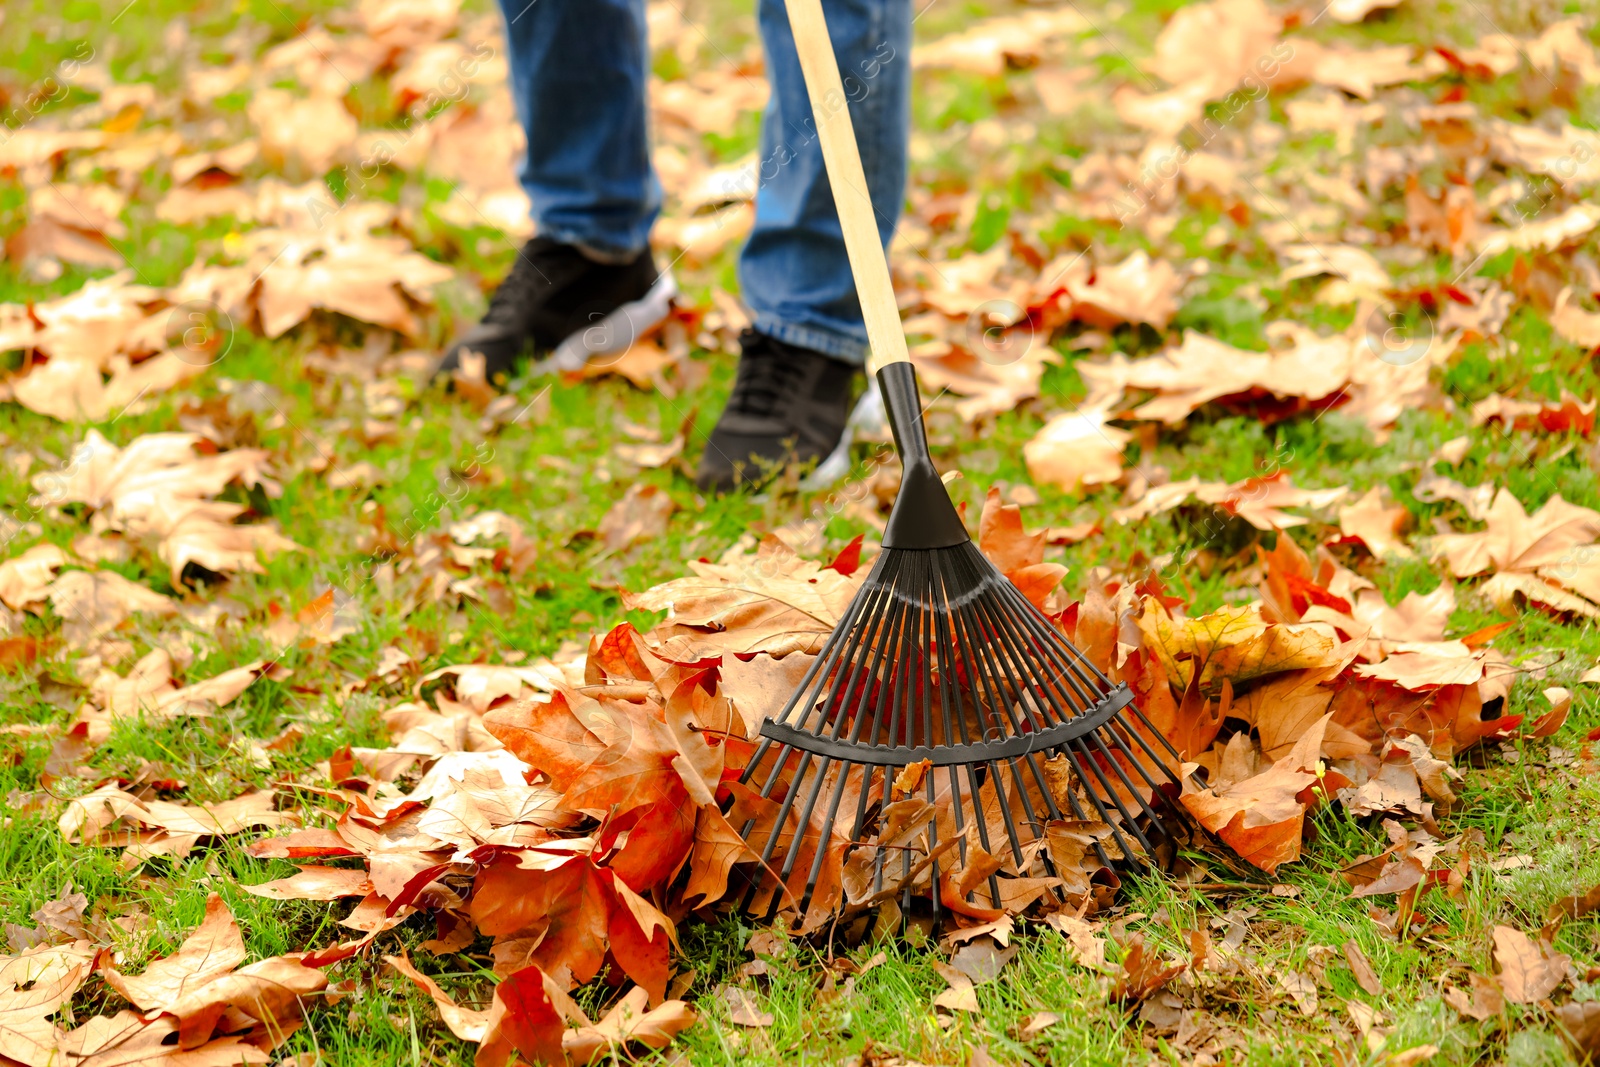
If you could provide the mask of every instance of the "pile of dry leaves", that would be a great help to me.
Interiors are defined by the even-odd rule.
[[[736,828],[751,793],[737,783],[762,719],[779,710],[864,576],[858,544],[824,567],[769,538],[630,599],[630,606],[667,613],[645,634],[623,623],[563,663],[445,668],[417,681],[417,698],[386,711],[392,746],[338,753],[319,780],[291,786],[310,811],[278,812],[265,792],[210,806],[145,800],[112,784],[71,803],[59,821],[68,838],[126,849],[129,860],[191,847],[199,838],[327,819],[249,844],[250,854],[301,863],[298,875],[244,888],[269,899],[355,900],[349,941],[239,971],[235,1012],[192,1025],[189,1007],[128,995],[153,1022],[231,1049],[251,1043],[259,1020],[280,1020],[289,1000],[262,1007],[253,968],[283,967],[310,991],[323,988],[319,968],[364,950],[383,932],[424,913],[438,928],[425,950],[445,955],[487,936],[501,981],[487,1011],[461,1007],[401,956],[390,962],[430,993],[453,1033],[481,1044],[480,1063],[563,1054],[581,1063],[618,1044],[664,1045],[694,1014],[672,995],[678,924],[734,906],[758,871]],[[1452,757],[1486,738],[1550,734],[1566,716],[1565,692],[1536,723],[1500,714],[1509,673],[1488,632],[1447,637],[1451,588],[1392,604],[1324,549],[1310,559],[1285,535],[1259,558],[1259,601],[1191,618],[1155,577],[1095,575],[1074,603],[1058,587],[1065,569],[1043,561],[1044,535],[1024,533],[1018,510],[991,492],[981,523],[982,549],[1111,677],[1129,682],[1143,711],[1199,774],[1177,799],[1205,831],[1195,841],[1226,867],[1242,859],[1269,873],[1299,857],[1307,812],[1318,803],[1411,821],[1420,827],[1349,874],[1360,896],[1395,896],[1395,911],[1374,914],[1404,937],[1424,891],[1460,885],[1472,850],[1434,840],[1434,817],[1454,801]],[[1041,917],[1105,960],[1095,913],[1113,898],[1120,876],[1097,857],[1106,824],[1074,820],[1030,826],[1032,869],[981,850],[973,827],[965,866],[932,885],[926,863],[904,885],[916,899],[940,894],[952,944],[1005,946],[1017,916]],[[785,895],[787,928],[857,938],[878,924],[926,923],[920,904],[905,915],[860,873],[873,846],[888,843],[926,857],[925,833],[896,833],[889,810],[863,843],[844,841],[818,814],[803,832],[829,841],[821,886],[803,915]],[[591,1022],[568,996],[574,987],[600,977],[636,987],[603,1021]],[[1124,960],[1121,998],[1144,1001],[1177,971]],[[55,965],[58,1003],[92,970],[91,954]],[[972,887],[995,877],[1003,907],[969,900]],[[164,678],[148,687],[158,707],[179,699]],[[80,1030],[47,1038],[69,1051]],[[226,920],[218,904],[202,933]],[[108,695],[110,714],[131,699]]]

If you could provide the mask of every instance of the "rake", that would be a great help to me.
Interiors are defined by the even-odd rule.
[[[729,815],[759,862],[741,906],[748,913],[773,915],[786,903],[806,917],[821,878],[854,879],[855,898],[900,899],[909,910],[913,882],[928,878],[933,913],[988,914],[976,898],[985,882],[990,910],[1003,909],[1008,898],[999,874],[1058,876],[1048,837],[1052,821],[1092,830],[1088,838],[1101,865],[1145,866],[1172,855],[1181,756],[1136,706],[1126,684],[1112,684],[973,544],[929,454],[918,390],[820,0],[787,0],[787,8],[872,349],[866,367],[879,384],[904,472],[871,572],[781,714],[764,722]],[[912,841],[921,839],[924,858],[914,869]]]

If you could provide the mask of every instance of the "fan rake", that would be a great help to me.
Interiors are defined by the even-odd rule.
[[[1181,786],[1181,756],[1135,705],[1127,684],[1114,684],[973,545],[929,454],[918,392],[820,0],[786,0],[872,348],[867,367],[880,386],[904,472],[872,571],[780,715],[764,722],[731,816],[753,855],[761,858],[743,902],[746,911],[773,913],[787,904],[806,916],[821,881],[849,881],[852,900],[899,896],[908,910],[914,882],[927,878],[935,917],[948,910],[975,916],[1006,909],[1008,885],[1038,870],[1051,880],[1059,874],[1050,825],[1084,828],[1101,865],[1160,863],[1171,857],[1182,812],[1170,802]],[[985,881],[989,907],[973,902]]]
[[[851,849],[871,847],[871,895],[897,884],[909,909],[913,852],[902,844],[926,832],[934,910],[972,911],[965,901],[941,899],[954,890],[940,875],[969,866],[971,846],[1009,859],[1005,866],[1025,876],[1037,862],[1050,878],[1058,873],[1045,842],[1050,823],[1065,820],[1104,827],[1091,845],[1102,866],[1119,860],[1136,867],[1170,858],[1181,813],[1168,802],[1180,786],[1181,756],[1134,704],[1127,684],[1113,684],[973,545],[929,458],[911,365],[896,362],[878,372],[905,473],[878,555],[867,578],[782,712],[760,726],[761,738],[740,781],[764,802],[737,825],[768,875],[753,882],[745,906],[762,899],[770,913],[786,897],[806,913],[826,863],[843,863]],[[989,906],[1005,907],[1001,881],[989,876]],[[953,848],[956,863],[940,862]]]

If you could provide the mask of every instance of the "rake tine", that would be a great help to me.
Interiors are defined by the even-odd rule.
[[[780,872],[785,884],[791,874],[812,815],[828,771],[833,761],[831,757],[821,756],[815,773],[811,779],[811,785],[803,811],[798,820],[795,833]],[[819,836],[819,849],[825,847],[827,832],[825,828]]]
[[[1126,857],[1132,857],[1135,851],[1122,835],[1117,822],[1112,816],[1110,811],[1092,787],[1090,778],[1084,772],[1080,758],[1087,763],[1087,755],[1079,751],[1077,742],[1073,742],[1066,746],[1068,760],[1078,779],[1084,786],[1084,793],[1091,803],[1099,816],[1099,820],[1108,826],[1119,850]]]
[[[1154,791],[1159,792],[1160,785],[1126,744],[1122,737],[1123,732],[1130,732],[1125,725],[1119,724],[1117,728],[1107,731],[1116,746],[1128,759],[1149,787]]]
[[[1067,800],[1076,820],[1081,821],[1087,821],[1086,814],[1075,795],[1070,790],[1067,794]],[[1098,858],[1103,866],[1111,866],[1111,861],[1099,839],[1095,838],[1092,843]],[[1071,762],[1073,758],[1071,754],[1063,749],[1057,754]],[[1125,855],[1127,850],[1123,850]]]
[[[790,787],[787,791],[776,818],[773,829],[762,852],[761,860],[764,865],[770,862],[772,850],[776,847],[776,843],[802,785],[806,779],[806,772],[813,758],[812,753],[802,751],[800,763]]]
[[[1138,791],[1122,768],[1120,763],[1107,748],[1103,740],[1096,733],[1090,736],[1128,792],[1136,796]],[[1149,805],[1140,805],[1156,830],[1162,837],[1171,837],[1158,815]],[[1120,795],[1113,792],[1113,798],[1117,800],[1121,810]]]
[[[939,860],[935,857],[931,868],[932,888],[931,898],[932,910],[935,923],[939,920],[940,913],[939,872]],[[936,853],[938,845],[938,828],[936,812],[929,820],[926,829],[930,854]],[[935,799],[934,776],[931,772],[925,776],[924,785],[927,802],[932,806]]]
[[[867,608],[864,598],[852,598],[844,616],[831,634],[822,651],[803,676],[793,695],[777,718],[785,722],[791,712],[810,689],[820,671],[825,679],[838,657],[838,651],[846,642],[853,631],[857,621]],[[868,582],[886,566],[884,554],[880,554],[869,573]]]
[[[1147,855],[1154,857],[1154,849],[1137,824],[1137,820],[1129,813],[1122,800],[1093,757],[1085,747],[1084,754],[1086,763],[1099,781],[1106,794],[1122,816],[1129,830],[1138,840]]]
[[[1024,858],[1009,805],[1006,801],[997,766],[991,762],[991,773],[995,780],[996,794],[1002,805],[1002,814],[1013,849],[1016,862],[1020,871]],[[1039,836],[1042,830],[1027,794],[1027,789],[1013,759],[1006,762],[1011,771],[1022,803],[1035,837]],[[998,678],[999,682],[990,685],[1009,683],[1013,691],[1018,697],[1017,703],[1023,703],[1010,675],[997,669],[997,663],[988,655],[988,644],[974,644],[988,669],[985,673]],[[1014,731],[1020,733],[1019,723],[1001,694],[1002,699],[997,701]],[[971,630],[971,620],[967,619],[967,628]],[[957,616],[965,616],[965,608]]]
[[[1184,760],[1183,756],[1136,705],[1130,705],[1130,708],[1151,734],[1160,741],[1174,759],[1181,765]],[[1139,731],[1129,730],[1155,761],[1165,767],[1165,762],[1151,750]],[[1168,769],[1167,774],[1174,784],[1182,786],[1182,780]]]
[[[826,828],[819,836],[819,844],[808,874],[804,895],[799,907],[800,914],[804,915],[809,908],[827,850],[828,832]],[[842,766],[830,798],[828,813],[824,821],[824,826],[832,828],[849,774],[848,766]]]
[[[1011,611],[1012,617],[1020,620],[1032,634],[1039,648],[1047,655],[1055,659],[1063,674],[1089,705],[1095,703],[1104,692],[1112,687],[1110,680],[1083,656],[1081,652],[1064,639],[1024,597],[1009,583],[998,592]]]

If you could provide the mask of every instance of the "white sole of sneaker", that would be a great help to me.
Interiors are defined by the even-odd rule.
[[[638,300],[624,304],[591,325],[568,336],[534,369],[540,373],[580,371],[599,358],[625,352],[637,339],[662,322],[669,315],[671,302],[680,292],[670,270],[661,275],[647,293]]]

